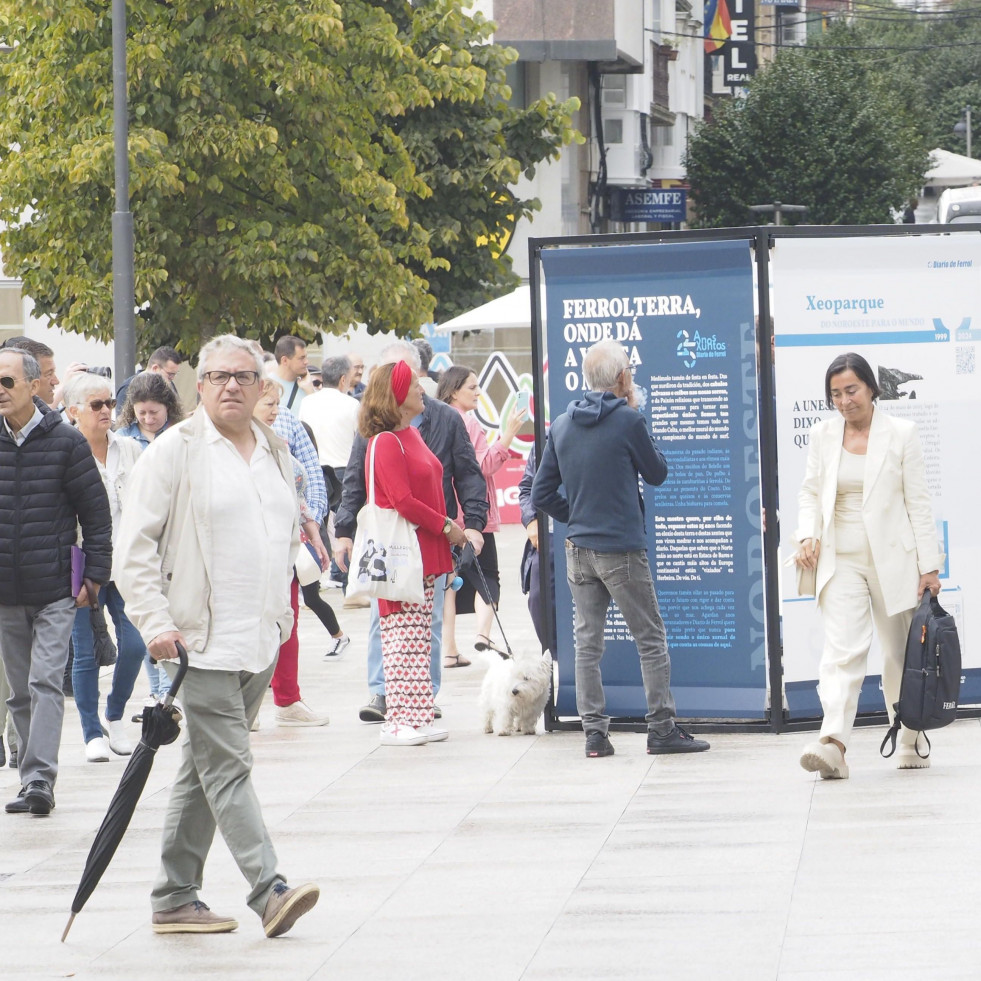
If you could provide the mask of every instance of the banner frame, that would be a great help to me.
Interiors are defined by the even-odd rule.
[[[981,222],[921,225],[913,224],[812,226],[808,225],[757,225],[726,228],[530,238],[528,242],[533,390],[536,407],[546,405],[541,254],[548,249],[744,240],[753,253],[757,270],[759,385],[758,425],[760,444],[760,489],[763,514],[774,513],[778,498],[776,433],[777,423],[774,401],[773,363],[771,355],[770,252],[777,238],[833,238],[981,234]],[[686,722],[686,727],[696,732],[773,732],[808,731],[820,728],[820,718],[789,719],[783,700],[783,653],[780,635],[779,580],[779,541],[773,521],[763,531],[763,567],[767,669],[769,692],[766,714],[762,720],[731,720]],[[551,589],[551,543],[548,517],[539,513],[540,591],[548,650],[556,651],[554,598]],[[557,716],[552,692],[544,710],[545,731],[582,729],[580,719]],[[540,463],[546,435],[544,411],[535,413],[534,426],[536,463]],[[646,731],[646,722],[642,719],[614,719],[611,730]],[[882,725],[886,720],[886,711],[858,714],[855,726]],[[957,719],[981,718],[981,706],[958,707]],[[773,711],[774,692],[779,699],[779,711]]]

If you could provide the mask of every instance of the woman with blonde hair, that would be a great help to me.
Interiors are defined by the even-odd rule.
[[[423,604],[378,600],[386,700],[386,718],[380,737],[381,745],[417,745],[447,739],[447,730],[434,726],[434,700],[430,669],[432,612],[436,577],[453,569],[450,544],[462,546],[467,541],[463,532],[446,514],[441,465],[411,422],[423,412],[423,391],[414,372],[405,361],[376,366],[362,397],[358,429],[368,442],[364,472],[369,497],[372,493],[370,460],[374,453],[374,495],[377,506],[393,509],[418,527],[416,532],[422,556],[424,596]]]
[[[83,732],[87,762],[107,762],[110,750],[117,755],[130,755],[135,748],[125,730],[123,715],[147,650],[140,634],[126,616],[123,600],[114,582],[110,581],[101,589],[99,599],[114,621],[117,643],[117,657],[105,711],[108,734],[108,746],[99,719],[99,667],[95,655],[95,643],[89,607],[76,609],[72,638],[74,653],[72,669],[72,686]],[[88,441],[109,498],[114,534],[124,505],[127,479],[142,452],[139,442],[111,431],[112,411],[116,404],[108,381],[102,376],[82,372],[72,376],[66,385],[64,396],[67,415]]]

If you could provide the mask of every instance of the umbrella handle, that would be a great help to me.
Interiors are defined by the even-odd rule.
[[[169,707],[173,702],[181,686],[188,668],[188,655],[184,646],[179,642],[175,642],[176,649],[178,654],[179,666],[173,681],[163,701],[164,707]]]

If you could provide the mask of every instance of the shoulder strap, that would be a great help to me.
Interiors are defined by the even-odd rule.
[[[404,447],[396,434],[391,431],[384,431],[371,438],[369,445],[369,461],[368,503],[373,507],[375,506],[375,493],[374,464],[375,448],[378,438],[385,433],[392,435],[397,440],[404,456]]]
[[[297,392],[299,388],[297,380],[294,380],[293,386],[293,390],[291,393],[287,402],[287,408],[291,409],[293,404],[296,397]]]

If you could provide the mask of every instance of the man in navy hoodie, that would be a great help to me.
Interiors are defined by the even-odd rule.
[[[693,737],[675,724],[675,704],[670,688],[670,665],[665,632],[648,563],[643,501],[637,477],[656,487],[664,481],[669,470],[649,431],[646,420],[634,407],[632,372],[624,348],[612,340],[591,346],[583,361],[583,373],[590,390],[553,421],[532,491],[532,504],[567,526],[566,555],[568,581],[575,603],[576,673],[577,706],[586,734],[586,757],[611,756],[614,750],[608,736],[610,718],[606,713],[601,671],[606,615],[611,599],[616,602],[637,645],[648,708],[648,754],[701,752],[710,745]]]

